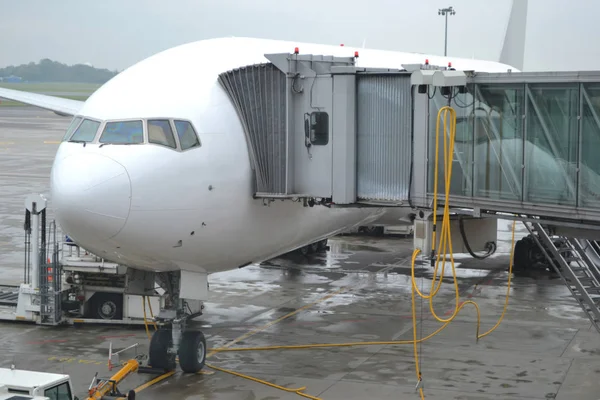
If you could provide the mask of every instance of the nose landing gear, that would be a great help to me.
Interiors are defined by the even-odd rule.
[[[179,356],[179,365],[182,371],[186,373],[196,373],[203,369],[205,363],[207,346],[204,334],[198,330],[186,329],[187,322],[192,318],[200,315],[200,313],[176,320],[173,320],[171,329],[160,329],[154,332],[150,343],[149,360],[149,364],[152,368],[167,371],[172,371],[176,369],[176,357]]]

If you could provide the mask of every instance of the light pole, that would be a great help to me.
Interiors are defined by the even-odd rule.
[[[455,11],[452,6],[442,9],[438,9],[438,15],[446,16],[445,17],[445,43],[444,56],[448,55],[447,54],[447,37],[448,33],[447,29],[448,25],[448,15],[455,15]]]

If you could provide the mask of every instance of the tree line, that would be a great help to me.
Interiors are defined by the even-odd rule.
[[[9,66],[4,68],[0,68],[0,77],[18,76],[24,81],[33,82],[69,82],[92,83],[97,83],[101,84],[106,82],[117,74],[119,71],[111,71],[107,69],[99,69],[83,64],[76,64],[71,66],[48,59],[43,59],[38,63],[31,62],[17,66]]]

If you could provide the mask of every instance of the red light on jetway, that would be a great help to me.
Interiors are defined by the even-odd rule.
[[[425,61],[425,65],[429,65],[429,59],[426,59]]]
[[[354,57],[357,58],[359,57],[359,52],[357,51],[354,52]]]
[[[342,47],[345,45],[343,43],[339,45]]]
[[[451,68],[452,67],[452,63],[450,62],[448,62],[448,68]]]
[[[294,52],[294,54],[299,54],[299,48],[297,47],[295,47]]]

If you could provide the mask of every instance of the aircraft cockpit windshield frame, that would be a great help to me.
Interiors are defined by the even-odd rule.
[[[140,119],[135,120],[127,120],[109,121],[105,122],[100,136],[98,142],[102,144],[144,144],[144,122]]]
[[[179,118],[147,118],[125,119],[101,121],[81,115],[75,115],[63,137],[61,142],[92,143],[103,145],[155,145],[181,152],[201,147],[201,141],[191,121]]]

